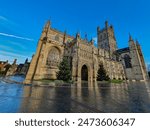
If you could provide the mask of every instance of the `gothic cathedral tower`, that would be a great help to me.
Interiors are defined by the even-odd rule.
[[[105,23],[105,28],[101,30],[99,26],[97,29],[98,44],[98,48],[100,48],[105,49],[105,50],[110,52],[110,56],[112,56],[112,55],[117,49],[117,45],[115,36],[113,26],[111,26],[113,25],[109,26],[107,20]]]

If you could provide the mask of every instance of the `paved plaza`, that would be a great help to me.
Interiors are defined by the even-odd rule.
[[[144,112],[150,112],[150,83],[146,82],[137,82],[117,84],[99,83],[100,84],[80,83],[70,86],[66,86],[54,87],[46,86],[42,87],[38,86],[25,86],[21,84],[11,83],[7,83],[0,79],[0,113],[16,113],[21,112],[25,113],[25,112],[29,113],[33,112],[34,113],[94,113],[107,113],[111,112],[120,113],[131,113],[135,112],[139,113]],[[25,79],[22,77],[11,77],[11,78],[21,82]]]

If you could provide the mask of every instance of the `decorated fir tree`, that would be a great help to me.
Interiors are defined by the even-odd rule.
[[[71,80],[71,72],[69,63],[66,57],[65,56],[59,66],[59,70],[57,74],[57,79],[60,80],[67,81]]]
[[[106,72],[106,70],[104,68],[103,64],[100,64],[99,67],[97,74],[97,80],[100,81],[106,80],[107,81],[110,79]]]

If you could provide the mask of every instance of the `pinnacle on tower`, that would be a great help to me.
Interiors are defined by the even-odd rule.
[[[80,38],[80,33],[78,32],[77,31],[76,38]]]
[[[26,64],[28,61],[28,57],[25,61]]]
[[[134,48],[136,47],[136,45],[131,35],[129,33],[129,47]]]
[[[17,59],[14,59],[13,65],[15,65],[17,61]]]
[[[49,28],[51,23],[49,19],[45,25],[45,28]]]
[[[131,34],[129,32],[129,41],[133,41]]]
[[[107,30],[108,26],[108,21],[105,21],[105,27]]]
[[[50,27],[51,22],[49,21],[51,20],[48,20],[44,27],[43,32],[46,32],[47,33]]]
[[[43,40],[47,40],[47,35],[50,28],[50,23],[51,25],[50,20],[48,20],[43,29],[43,35],[44,33],[43,38]]]
[[[100,27],[98,25],[97,30],[97,32],[100,32]]]

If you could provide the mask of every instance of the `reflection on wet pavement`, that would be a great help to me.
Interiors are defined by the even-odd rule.
[[[58,113],[67,112],[72,113],[79,112],[84,112],[88,113],[95,112],[150,112],[150,83],[146,82],[135,82],[119,84],[113,84],[99,83],[101,84],[93,83],[78,83],[73,86],[52,87],[46,86],[48,87],[32,86],[26,86],[19,84],[12,84],[6,83],[0,80],[0,112],[30,112],[51,113],[60,112]],[[24,77],[11,77],[19,82],[24,80]]]

